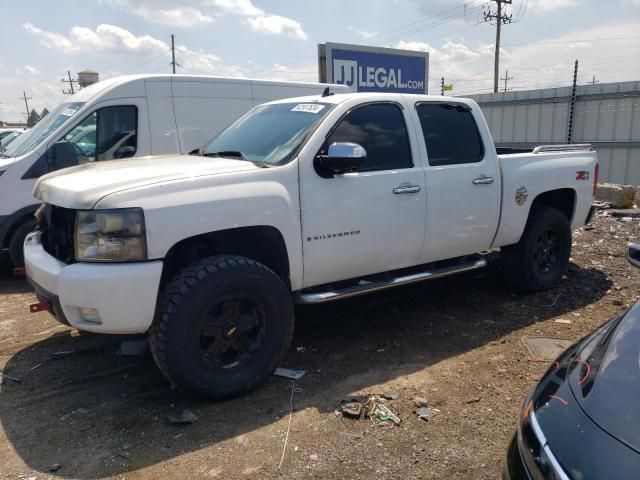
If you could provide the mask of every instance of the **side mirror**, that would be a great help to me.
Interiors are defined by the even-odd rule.
[[[77,156],[73,145],[66,141],[60,141],[53,144],[52,149],[52,171],[54,171],[78,165],[79,164]]]
[[[364,165],[367,157],[366,150],[360,145],[356,143],[346,142],[335,142],[330,145],[326,155],[320,155],[316,157],[317,167],[323,171],[333,175],[352,172],[357,170]]]
[[[630,243],[628,246],[627,258],[630,263],[636,267],[640,267],[640,244],[634,243]]]

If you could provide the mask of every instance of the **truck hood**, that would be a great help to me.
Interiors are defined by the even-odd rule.
[[[125,160],[116,160],[87,164],[51,173],[41,177],[34,187],[34,196],[43,202],[67,208],[90,209],[102,198],[113,193],[159,183],[206,176],[253,170],[259,168],[250,162],[224,158],[207,158],[199,156],[181,155],[168,155],[166,156],[142,157]]]

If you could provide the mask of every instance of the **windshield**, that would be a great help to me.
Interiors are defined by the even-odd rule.
[[[232,124],[203,149],[203,155],[214,156],[228,156],[239,157],[252,162],[267,165],[282,165],[291,160],[297,153],[300,147],[309,135],[332,108],[333,104],[323,103],[301,103],[297,102],[263,105],[256,107]]]
[[[4,149],[5,148],[11,143],[19,136],[21,132],[17,132],[13,131],[15,132],[9,132],[5,135],[0,138],[0,149]]]
[[[62,103],[58,107],[48,114],[41,120],[30,130],[21,135],[13,142],[8,146],[4,154],[10,157],[16,157],[24,155],[34,149],[53,132],[74,115],[84,104],[80,102]]]

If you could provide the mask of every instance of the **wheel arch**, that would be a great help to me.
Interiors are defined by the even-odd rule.
[[[180,240],[168,250],[163,262],[163,268],[160,285],[160,289],[181,269],[199,259],[218,254],[237,255],[250,258],[265,265],[277,274],[291,290],[289,256],[283,235],[277,228],[267,225],[259,225],[228,229],[200,234]]]
[[[21,208],[8,216],[0,226],[0,247],[4,248],[8,248],[13,233],[26,221],[33,218],[35,213],[40,206],[40,204],[33,204]]]
[[[533,211],[538,208],[547,207],[551,207],[556,208],[564,213],[571,225],[575,212],[577,194],[575,190],[571,188],[561,188],[540,193],[536,196],[531,205],[527,219],[527,223]]]

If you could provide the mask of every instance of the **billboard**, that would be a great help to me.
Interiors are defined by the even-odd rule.
[[[318,44],[319,62],[319,76],[320,82],[343,84],[358,92],[381,92],[414,93],[423,94],[428,93],[428,78],[429,56],[428,52],[421,52],[378,47],[374,47],[334,43]]]

